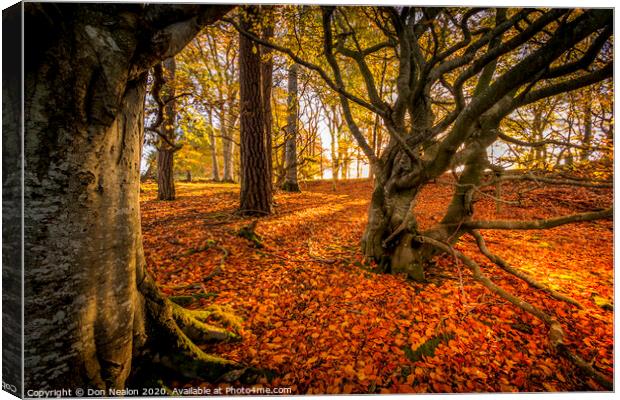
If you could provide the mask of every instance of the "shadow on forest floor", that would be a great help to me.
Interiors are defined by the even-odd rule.
[[[262,385],[290,387],[294,393],[359,393],[588,390],[592,385],[573,366],[549,350],[546,328],[531,317],[489,293],[448,257],[440,257],[431,273],[438,278],[427,284],[408,282],[403,276],[378,274],[364,264],[358,244],[364,228],[372,184],[369,180],[339,181],[335,192],[328,181],[304,183],[301,193],[276,193],[274,215],[258,219],[257,231],[265,248],[258,249],[235,233],[255,219],[235,216],[240,188],[234,184],[186,183],[177,184],[178,200],[171,202],[155,201],[156,186],[145,184],[142,196],[142,214],[145,254],[148,266],[166,295],[210,294],[197,299],[190,307],[199,308],[213,304],[228,305],[243,318],[242,341],[206,347],[209,351],[253,367],[271,370],[276,375],[263,378]],[[604,373],[613,373],[613,312],[596,304],[613,300],[613,234],[611,221],[602,221],[539,231],[484,231],[491,250],[540,281],[581,302],[586,308],[581,311],[536,291],[480,258],[468,238],[456,246],[482,264],[490,278],[528,301],[555,314],[569,334],[567,344]],[[492,200],[482,198],[476,205],[478,218],[511,219],[540,218],[571,213],[583,200],[595,205],[611,201],[611,191],[551,190],[538,189],[528,193],[519,206],[504,206],[499,215]],[[415,211],[422,225],[437,222],[450,197],[450,186],[430,185],[422,194]],[[229,251],[222,274],[211,274],[223,258],[220,250],[203,244],[215,242]],[[515,196],[514,187],[503,188],[507,200]]]

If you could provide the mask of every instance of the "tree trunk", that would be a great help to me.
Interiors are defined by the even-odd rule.
[[[233,172],[234,168],[233,155],[233,147],[234,145],[232,135],[232,129],[228,128],[227,114],[225,110],[223,110],[220,117],[221,121],[222,146],[223,158],[223,181],[232,183],[234,180]]]
[[[417,244],[414,240],[415,234],[423,234],[443,241],[448,240],[449,236],[445,229],[432,228],[423,232],[419,231],[416,217],[413,211],[416,199],[423,187],[425,180],[424,175],[426,171],[420,171],[403,152],[396,150],[393,146],[387,148],[384,155],[385,163],[391,166],[388,170],[375,172],[374,187],[368,214],[368,222],[362,238],[362,250],[366,258],[374,261],[381,265],[385,271],[395,273],[405,273],[412,279],[420,281],[424,280],[425,274],[425,268],[435,253],[433,246]],[[400,184],[405,176],[414,181],[421,181],[418,185],[401,188]]]
[[[292,192],[300,192],[297,177],[297,151],[296,147],[298,126],[298,64],[293,64],[289,67],[288,76],[288,93],[287,104],[288,108],[287,125],[287,135],[285,143],[285,180],[282,186],[282,190]]]
[[[212,177],[214,182],[219,182],[220,180],[219,168],[217,156],[217,144],[214,130],[213,121],[213,111],[211,108],[209,111],[209,120],[210,124],[209,131],[209,138],[211,153],[212,173]],[[222,124],[222,122],[219,123]]]
[[[424,280],[424,265],[428,261],[427,248],[417,248],[412,241],[413,237],[412,232],[417,232],[417,222],[414,215],[411,211],[417,192],[412,190],[396,191],[386,189],[379,180],[379,178],[375,178],[375,184],[368,213],[368,222],[362,238],[362,250],[366,258],[373,260],[382,266],[386,272],[399,273],[405,273],[414,280]],[[391,233],[404,228],[403,233],[387,241]]]
[[[586,95],[584,107],[584,133],[582,142],[583,146],[589,147],[591,145],[592,137],[592,93],[589,87],[586,92]],[[587,161],[590,155],[591,151],[588,149],[582,149],[580,156],[580,160],[583,162]]]
[[[176,142],[176,134],[175,130],[176,124],[176,105],[174,100],[166,102],[164,109],[164,117],[162,131],[168,140],[160,139],[158,147],[158,199],[168,201],[174,200],[176,196],[174,181],[174,153],[178,150],[169,144]],[[174,81],[176,73],[176,64],[173,56],[164,61],[164,72],[168,83]],[[165,85],[165,94],[167,99],[172,99],[176,92],[173,84]]]
[[[134,25],[143,11],[130,5],[100,6],[94,5],[27,3],[25,7],[26,31],[25,110],[24,233],[25,237],[24,304],[24,351],[25,391],[76,388],[124,388],[131,373],[135,378],[136,366],[193,354],[205,355],[199,360],[205,376],[215,376],[232,367],[232,363],[197,352],[171,316],[174,308],[160,294],[145,269],[140,222],[139,179],[147,71],[152,64],[136,65],[138,42],[145,39]],[[128,18],[115,18],[113,26],[108,23],[113,12]]]
[[[174,150],[163,148],[158,151],[158,199],[167,201],[174,200],[176,195],[174,181]]]
[[[2,377],[3,389],[19,397],[23,396],[22,377],[23,348],[22,333],[23,322],[22,311],[22,287],[23,283],[22,272],[23,253],[22,248],[22,211],[23,207],[22,158],[22,100],[23,96],[22,75],[22,47],[20,42],[13,39],[14,35],[22,31],[23,26],[21,13],[22,3],[18,3],[2,11],[3,50],[4,59],[11,62],[3,62],[2,79],[2,252],[2,360]]]
[[[342,159],[341,174],[341,178],[344,180],[348,179],[349,171],[349,162],[348,155],[347,157]]]
[[[272,195],[267,152],[266,148],[265,127],[261,89],[261,62],[259,46],[240,33],[239,39],[240,103],[240,122],[241,144],[240,152],[242,175],[241,181],[240,208],[242,212],[264,215],[271,212]],[[247,6],[240,21],[244,30],[252,30],[254,23],[257,19],[257,6]]]
[[[261,90],[264,115],[264,123],[265,129],[264,133],[268,180],[269,184],[269,192],[273,192],[273,172],[272,141],[272,128],[273,120],[271,103],[272,99],[273,73],[273,65],[272,48],[261,46],[260,51],[262,55],[261,70]],[[261,15],[264,26],[262,32],[262,38],[267,41],[272,41],[274,31],[273,6],[263,5],[261,8]]]

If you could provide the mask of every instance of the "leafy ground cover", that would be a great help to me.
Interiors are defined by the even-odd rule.
[[[156,201],[156,185],[143,184],[141,204],[145,254],[148,266],[163,291],[191,309],[219,305],[241,317],[240,341],[207,346],[205,350],[268,372],[258,380],[259,385],[290,387],[293,393],[362,393],[567,391],[598,389],[598,385],[549,348],[546,326],[474,282],[469,271],[450,257],[439,257],[428,273],[428,283],[415,283],[397,275],[382,274],[363,262],[359,246],[372,184],[366,180],[339,182],[334,192],[331,182],[304,183],[301,194],[277,193],[274,215],[259,219],[255,229],[258,242],[237,235],[255,219],[236,216],[239,189],[237,185],[212,183],[181,183],[177,185],[178,200],[171,202]],[[547,286],[582,303],[583,309],[559,301],[500,270],[478,252],[474,240],[467,237],[455,247],[481,264],[486,274],[499,285],[558,318],[564,328],[570,348],[604,374],[613,377],[613,222],[598,221],[536,231],[483,231],[490,250]],[[537,188],[518,195],[523,186],[505,185],[503,191],[505,201],[499,213],[492,198],[482,195],[476,206],[477,219],[537,219],[602,208],[611,202],[610,190],[578,188]],[[439,183],[426,188],[415,210],[423,226],[437,221],[450,198],[451,186]]]

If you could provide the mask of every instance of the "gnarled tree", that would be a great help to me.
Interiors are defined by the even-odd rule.
[[[485,182],[486,171],[496,171],[486,151],[500,136],[500,122],[514,110],[540,100],[585,87],[612,77],[612,14],[610,10],[541,9],[471,9],[396,7],[363,8],[321,7],[312,10],[322,29],[322,48],[314,52],[299,53],[274,43],[270,45],[319,75],[338,96],[346,124],[371,165],[375,183],[362,244],[364,254],[394,272],[403,272],[415,279],[424,279],[424,269],[438,252],[452,252],[452,247],[464,234],[478,235],[477,229],[541,229],[567,223],[612,217],[612,209],[533,222],[499,221],[479,221],[474,219],[474,194]],[[456,177],[454,193],[442,219],[434,226],[421,230],[415,215],[416,198],[425,186],[451,170]],[[353,107],[361,107],[376,115],[390,136],[390,142],[380,155],[373,150],[354,118]],[[379,76],[370,69],[369,62],[378,55],[390,55],[396,65],[394,75],[385,78],[396,82],[395,92],[382,93],[377,84]],[[553,345],[559,348],[562,336],[555,322],[533,309],[527,310],[550,325]],[[494,287],[469,261],[464,261],[472,270],[476,279],[500,296],[516,301]],[[353,87],[345,75],[353,64],[364,81],[364,88]]]

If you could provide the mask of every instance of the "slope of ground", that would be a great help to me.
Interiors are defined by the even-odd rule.
[[[179,184],[177,202],[155,201],[156,185],[143,185],[142,208],[144,243],[148,266],[166,295],[194,296],[189,308],[199,308],[214,304],[228,306],[243,319],[240,342],[209,346],[206,350],[270,372],[258,382],[266,387],[290,387],[294,393],[494,392],[503,391],[558,391],[591,390],[598,386],[549,349],[546,326],[475,283],[468,271],[449,257],[442,257],[428,273],[429,284],[413,283],[400,276],[380,274],[364,264],[358,244],[364,228],[371,185],[369,181],[340,182],[334,192],[330,182],[314,182],[303,185],[301,194],[277,193],[274,215],[259,219],[256,231],[262,238],[263,248],[255,248],[251,242],[235,234],[254,219],[235,217],[239,190],[237,185],[208,183]],[[558,301],[491,265],[475,248],[474,242],[466,236],[456,247],[480,262],[490,279],[559,319],[563,326],[571,349],[608,376],[613,376],[613,234],[611,221],[598,221],[539,231],[483,231],[490,249],[516,267],[563,294],[571,296],[586,306],[582,310]],[[604,207],[612,201],[610,191],[578,189],[533,189],[521,195],[508,184],[503,190],[506,202],[498,214],[493,200],[484,194],[476,205],[477,217],[492,219],[520,219],[543,218]],[[426,188],[415,211],[424,225],[437,221],[452,192],[449,185],[438,184]]]

